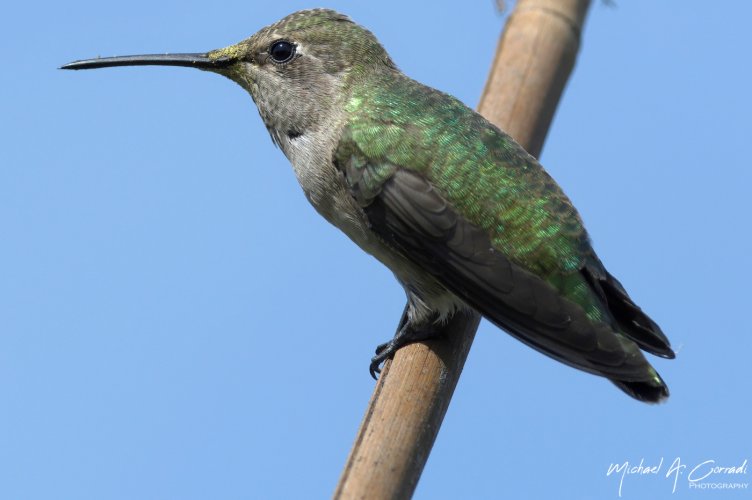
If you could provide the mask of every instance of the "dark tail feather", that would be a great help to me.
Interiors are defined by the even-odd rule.
[[[586,277],[592,286],[605,300],[610,311],[620,328],[621,332],[635,342],[639,347],[645,351],[663,358],[671,359],[675,358],[675,354],[671,348],[669,341],[659,326],[640,309],[631,299],[620,282],[604,269],[599,261],[597,266],[588,266],[584,269]]]
[[[657,373],[655,373],[655,380],[651,381],[625,381],[610,379],[616,386],[630,396],[640,401],[648,403],[657,403],[661,402],[669,397],[669,391],[667,386]]]

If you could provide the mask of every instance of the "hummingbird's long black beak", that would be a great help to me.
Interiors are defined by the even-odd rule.
[[[234,58],[227,57],[211,58],[206,54],[194,53],[188,53],[186,54],[156,54],[112,57],[98,58],[75,61],[67,64],[60,67],[60,69],[72,70],[93,69],[106,67],[123,66],[151,65],[170,66],[179,66],[190,67],[205,70],[215,70],[229,65],[234,62]]]

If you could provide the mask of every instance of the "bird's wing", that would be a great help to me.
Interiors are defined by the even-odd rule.
[[[347,136],[340,144],[334,156],[335,166],[342,172],[352,195],[361,206],[372,228],[386,243],[438,278],[444,285],[487,318],[526,344],[560,361],[585,371],[628,382],[654,382],[657,375],[647,362],[635,343],[615,331],[608,322],[591,320],[581,306],[561,294],[552,284],[514,262],[494,246],[488,233],[461,215],[425,175],[387,161],[370,158]]]

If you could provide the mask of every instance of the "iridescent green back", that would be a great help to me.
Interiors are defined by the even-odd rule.
[[[584,260],[591,252],[588,236],[574,207],[555,182],[532,156],[527,153],[511,138],[453,97],[424,86],[396,72],[370,86],[357,86],[347,106],[350,116],[348,133],[368,160],[418,171],[429,179],[460,213],[488,232],[496,248],[508,256],[517,264],[554,282],[557,275],[571,273],[581,268]]]

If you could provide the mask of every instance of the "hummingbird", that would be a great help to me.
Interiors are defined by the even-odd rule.
[[[440,325],[459,312],[475,311],[525,344],[567,365],[606,378],[630,396],[645,402],[658,402],[668,397],[669,389],[641,351],[669,359],[675,356],[661,328],[632,300],[621,283],[608,272],[596,254],[580,216],[569,199],[540,163],[504,132],[452,96],[419,83],[402,73],[374,35],[345,15],[324,8],[294,12],[235,45],[203,53],[137,55],[80,60],[65,65],[60,69],[77,70],[117,66],[156,65],[184,66],[217,73],[237,83],[250,94],[273,142],[287,157],[307,199],[323,217],[391,270],[406,292],[407,305],[394,338],[378,347],[369,368],[375,378],[382,363],[404,345],[434,337]]]

